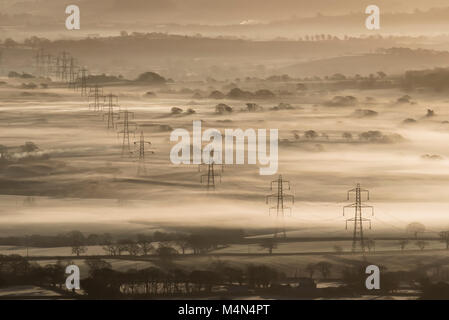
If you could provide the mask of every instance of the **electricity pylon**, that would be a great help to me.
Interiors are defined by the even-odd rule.
[[[69,80],[68,72],[69,70],[69,55],[67,52],[63,51],[60,56],[60,60],[61,66],[60,73],[61,81],[66,82]]]
[[[139,141],[135,141],[134,144],[138,149],[138,160],[137,175],[145,175],[147,174],[145,162],[145,146],[146,144],[151,145],[151,142],[145,140],[143,131],[141,131],[141,133]],[[149,152],[153,153],[155,152],[151,151]]]
[[[45,61],[44,52],[44,51],[42,48],[38,50],[35,56],[35,64],[36,72],[38,75],[42,75]]]
[[[88,100],[93,102],[89,102],[89,109],[93,109],[95,111],[100,111],[103,107],[103,102],[100,100],[104,100],[103,92],[103,88],[98,86],[97,84],[92,88],[90,88],[88,96]]]
[[[103,114],[103,120],[104,120],[106,116],[107,120],[107,127],[108,129],[112,128],[116,128],[115,127],[114,119],[120,114],[114,112],[114,108],[118,108],[118,96],[111,94],[109,94],[103,97],[107,106],[108,110],[107,112]]]
[[[210,162],[207,165],[208,170],[206,174],[201,175],[201,182],[202,184],[207,177],[207,190],[215,190],[215,178],[218,177],[221,184],[221,175],[216,173],[214,167],[214,162],[212,158],[211,158]]]
[[[206,165],[209,172],[209,167],[210,163],[200,163],[198,166],[198,172],[201,172],[202,168]],[[220,164],[214,163],[214,166],[218,166],[217,165],[221,167],[221,172],[224,172],[224,164],[222,163]],[[214,150],[212,149],[210,153],[210,159],[213,159],[214,155]]]
[[[74,90],[76,90],[77,85],[77,81],[78,67],[76,66],[76,62],[74,58],[72,57],[70,58],[69,71],[69,88],[71,88]]]
[[[207,190],[215,190],[215,177],[219,177],[220,184],[221,182],[221,175],[216,173],[214,167],[215,163],[214,158],[214,150],[211,150],[210,154],[209,161],[208,163],[200,164],[198,167],[200,173],[202,165],[207,165],[207,174],[201,175],[201,184],[207,177]],[[221,163],[222,169],[223,172],[223,166]]]
[[[135,137],[135,132],[137,129],[137,123],[129,121],[129,117],[134,118],[134,113],[126,110],[119,112],[119,118],[117,119],[123,119],[123,121],[117,122],[117,125],[121,124],[123,125],[123,129],[121,131],[117,132],[119,136],[121,133],[123,136],[122,147],[122,151],[121,153],[123,157],[126,154],[131,155],[130,143],[129,134],[132,133]],[[130,130],[129,125],[130,127],[130,125],[135,127],[136,128]]]
[[[285,225],[284,216],[285,218],[285,211],[289,210],[291,215],[291,207],[286,207],[285,203],[290,201],[293,206],[294,202],[294,196],[289,194],[285,194],[285,190],[291,190],[290,182],[283,179],[281,175],[279,175],[278,179],[271,182],[270,187],[270,191],[275,191],[277,192],[266,196],[266,204],[274,204],[269,209],[270,216],[272,211],[276,210],[276,229],[274,234],[274,238],[278,237],[281,232],[284,239],[286,238]],[[275,186],[275,188],[272,187]]]
[[[361,252],[365,253],[365,243],[363,231],[363,222],[369,222],[369,229],[371,229],[371,219],[363,218],[362,213],[363,208],[371,208],[372,217],[374,214],[374,210],[373,206],[367,206],[362,203],[362,193],[366,193],[367,197],[367,200],[369,200],[369,191],[365,189],[361,189],[359,182],[355,188],[348,191],[347,194],[347,200],[351,199],[350,198],[350,194],[353,193],[355,194],[355,203],[348,205],[343,207],[343,216],[345,216],[345,209],[351,208],[355,210],[354,218],[348,219],[346,221],[346,230],[348,226],[348,222],[354,222],[353,236],[352,245],[352,252],[356,251],[358,242],[360,244]]]
[[[47,54],[45,55],[44,56],[44,72],[45,76],[50,77],[51,77],[53,70],[53,57],[51,54]]]
[[[60,57],[58,56],[54,58],[54,66],[53,68],[54,76],[59,79],[61,75],[61,72]]]
[[[79,86],[81,90],[81,94],[82,96],[86,96],[87,94],[87,74],[88,70],[84,67],[80,69],[78,75],[78,80]]]

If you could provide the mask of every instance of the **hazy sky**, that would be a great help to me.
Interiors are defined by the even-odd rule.
[[[219,24],[226,24],[239,22],[247,20],[256,20],[267,21],[290,18],[294,16],[301,17],[315,16],[318,12],[328,15],[338,15],[353,12],[363,12],[367,5],[374,4],[379,6],[382,12],[412,12],[416,9],[426,10],[430,8],[449,5],[447,0],[430,0],[426,1],[410,0],[347,0],[343,1],[325,0],[248,0],[244,1],[238,0],[94,0],[73,0],[69,2],[57,0],[2,0],[1,10],[11,14],[24,13],[50,16],[62,13],[68,4],[79,4],[83,15],[93,15],[102,20],[108,17],[113,17],[111,23],[121,19],[126,19],[131,16],[135,19],[147,19],[156,22],[174,23],[179,22]]]

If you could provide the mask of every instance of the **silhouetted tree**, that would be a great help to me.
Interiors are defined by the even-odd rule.
[[[276,241],[276,239],[270,238],[266,238],[268,239],[263,239],[261,243],[260,242],[260,247],[263,249],[268,249],[270,255],[271,253],[272,255],[273,249],[276,249],[278,245]]]
[[[418,239],[418,235],[419,233],[423,233],[425,230],[426,229],[424,225],[418,222],[411,222],[413,223],[408,224],[406,228],[406,232],[413,234],[414,238],[417,239]]]
[[[421,249],[419,250],[424,250],[424,249],[428,244],[429,243],[423,240],[417,240],[415,244]]]
[[[409,241],[404,239],[405,240],[401,240],[400,239],[399,244],[402,252],[404,250],[407,245],[408,245]]]
[[[374,251],[375,251],[375,245],[376,243],[374,239],[367,239],[365,243],[369,251],[369,252]]]
[[[79,244],[76,244],[72,245],[72,254],[76,254],[76,256],[80,256],[82,254],[87,252],[88,250],[89,249],[85,246]]]
[[[442,242],[444,242],[446,245],[446,249],[449,250],[449,231],[443,231],[439,233],[439,236]]]
[[[332,264],[331,264],[327,262],[323,261],[316,264],[316,268],[321,274],[324,279],[327,279],[331,272]]]
[[[313,276],[316,270],[316,265],[312,263],[310,263],[306,266],[305,271],[309,273],[309,277],[312,278],[313,278]]]
[[[186,250],[191,247],[190,246],[189,241],[185,239],[180,239],[175,241],[176,245],[181,249],[183,255],[184,255]]]

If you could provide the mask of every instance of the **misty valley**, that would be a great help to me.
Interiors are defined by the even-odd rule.
[[[449,36],[445,33],[449,8],[443,0],[378,2],[382,23],[372,28],[365,27],[366,6],[352,0],[345,5],[328,0],[306,1],[218,1],[207,5],[200,0],[140,1],[80,1],[81,27],[68,31],[63,23],[65,5],[58,1],[4,0],[0,9],[0,299],[233,300],[416,300],[449,299],[449,229],[447,189],[449,178]],[[182,314],[223,315],[208,305],[189,304],[179,304]],[[258,311],[254,304],[238,303],[237,312]],[[235,315],[229,304],[224,310]]]

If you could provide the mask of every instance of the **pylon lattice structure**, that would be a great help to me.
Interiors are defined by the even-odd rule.
[[[82,96],[86,96],[88,94],[87,89],[87,84],[88,70],[84,67],[80,69],[78,75],[78,84],[81,90],[81,94]]]
[[[45,58],[44,51],[43,49],[39,49],[36,54],[35,57],[35,66],[36,72],[38,75],[42,75],[44,72]]]
[[[213,157],[211,157],[210,161],[207,165],[207,174],[205,174],[201,175],[201,183],[207,182],[207,190],[215,190],[216,177],[218,177],[221,184],[221,174],[216,173],[214,166],[215,164],[213,160]]]
[[[104,100],[106,105],[107,105],[108,110],[107,112],[103,114],[103,120],[104,120],[106,116],[107,122],[107,127],[108,129],[115,128],[115,122],[114,124],[115,118],[119,117],[119,113],[114,112],[114,108],[118,108],[119,107],[118,102],[118,96],[111,94],[107,94],[109,95],[104,96]]]
[[[69,80],[68,78],[69,85],[68,85],[70,89],[76,90],[77,88],[77,83],[78,67],[74,58],[72,57],[70,58],[69,71]]]
[[[89,109],[91,109],[95,111],[101,111],[103,108],[104,103],[103,88],[97,85],[93,86],[95,87],[90,88],[88,96],[89,106],[88,104]]]
[[[138,160],[137,175],[146,175],[147,173],[145,161],[145,150],[146,152],[145,146],[146,144],[151,145],[151,142],[145,140],[143,131],[141,131],[141,133],[139,141],[135,141],[134,144],[138,149]],[[151,151],[149,152],[153,153],[155,152]]]
[[[124,119],[121,121],[117,122],[117,125],[122,124],[123,126],[122,130],[117,132],[119,136],[121,134],[123,135],[122,146],[122,151],[121,153],[123,157],[126,154],[131,155],[132,153],[130,147],[130,138],[129,136],[131,132],[135,137],[135,132],[137,129],[137,123],[129,121],[130,115],[133,120],[134,116],[134,113],[126,110],[119,112],[119,118],[117,119]],[[135,129],[129,129],[130,125],[135,127],[133,128]]]
[[[198,165],[198,172],[202,172],[201,171],[204,166],[207,166],[208,168],[209,164],[203,163],[202,163]],[[221,170],[219,171],[224,172],[224,164],[215,164],[214,162],[214,166],[220,166],[221,168]]]
[[[277,212],[276,213],[276,227],[274,235],[274,238],[278,238],[281,233],[283,238],[286,238],[285,225],[285,211],[289,211],[291,215],[291,208],[284,205],[289,202],[292,206],[294,203],[294,196],[290,194],[286,194],[285,190],[289,191],[291,189],[289,181],[284,180],[280,174],[278,179],[271,182],[270,187],[270,191],[275,191],[277,192],[266,196],[266,203],[272,205],[269,209],[270,216],[273,211]]]
[[[362,212],[364,208],[370,208],[372,216],[374,216],[374,210],[373,206],[364,205],[362,202],[362,194],[366,194],[367,200],[369,200],[369,191],[361,188],[360,184],[356,184],[356,188],[352,189],[347,192],[347,200],[351,199],[350,198],[350,194],[355,194],[355,203],[348,205],[343,207],[343,216],[345,216],[346,209],[354,209],[354,218],[346,219],[346,230],[348,227],[348,222],[354,222],[353,234],[352,247],[352,252],[356,252],[358,244],[360,245],[361,252],[365,253],[365,243],[363,229],[363,222],[369,222],[369,229],[371,229],[371,220],[363,217]]]
[[[60,61],[60,77],[61,81],[66,82],[70,81],[69,80],[69,55],[67,52],[63,51],[60,56],[59,63]]]
[[[61,72],[60,57],[58,56],[54,58],[53,74],[56,78],[60,78],[61,74]]]

